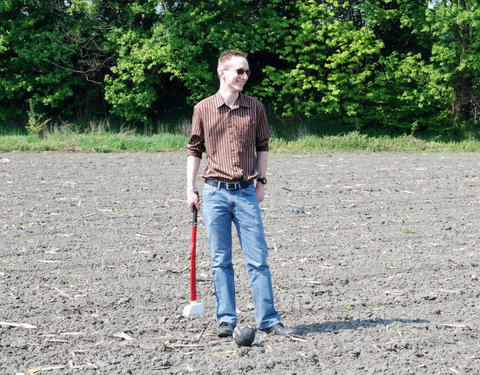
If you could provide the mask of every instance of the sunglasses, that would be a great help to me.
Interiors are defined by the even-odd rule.
[[[250,76],[251,71],[250,70],[238,69],[234,71],[236,72],[236,73],[241,76],[244,74],[247,74],[245,75]],[[228,70],[230,71],[231,71],[233,70]],[[227,70],[229,69],[225,69]]]

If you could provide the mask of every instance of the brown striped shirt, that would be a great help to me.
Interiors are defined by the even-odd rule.
[[[188,143],[188,154],[202,159],[202,153],[207,152],[207,166],[201,177],[216,179],[222,181],[235,181],[250,180],[259,176],[256,167],[256,152],[268,151],[268,143],[270,135],[268,121],[263,104],[251,97],[240,93],[236,105],[232,108],[228,107],[219,93],[200,101],[194,108],[192,123],[192,135]]]

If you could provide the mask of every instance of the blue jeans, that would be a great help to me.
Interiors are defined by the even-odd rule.
[[[237,321],[235,299],[234,271],[232,261],[232,222],[234,223],[238,234],[249,277],[254,300],[256,323],[258,328],[263,329],[268,328],[280,322],[280,317],[274,306],[274,301],[270,270],[267,261],[268,249],[265,239],[263,223],[255,189],[253,184],[244,189],[231,190],[221,189],[205,184],[203,191],[203,215],[208,235],[209,245],[211,253],[213,278],[216,301],[216,314],[218,322],[225,322],[236,325]]]

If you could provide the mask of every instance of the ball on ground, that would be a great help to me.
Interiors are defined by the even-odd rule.
[[[235,343],[239,346],[250,346],[253,342],[255,338],[255,329],[250,326],[250,325],[243,324],[241,325],[237,325],[234,330],[233,333],[233,339]]]

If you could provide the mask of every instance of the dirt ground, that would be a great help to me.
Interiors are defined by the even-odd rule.
[[[97,154],[96,153],[0,153],[0,356],[0,374],[328,374],[480,374],[480,235],[480,154],[341,153],[306,155],[270,154],[268,196],[262,205],[277,306],[286,325],[297,328],[297,336],[279,337],[258,332],[253,347],[239,348],[229,339],[217,339],[208,251],[202,218],[198,228],[198,298],[206,307],[205,315],[185,319],[181,313],[189,298],[190,215],[185,204],[185,153]],[[234,243],[239,321],[254,325],[251,295],[238,242]]]

